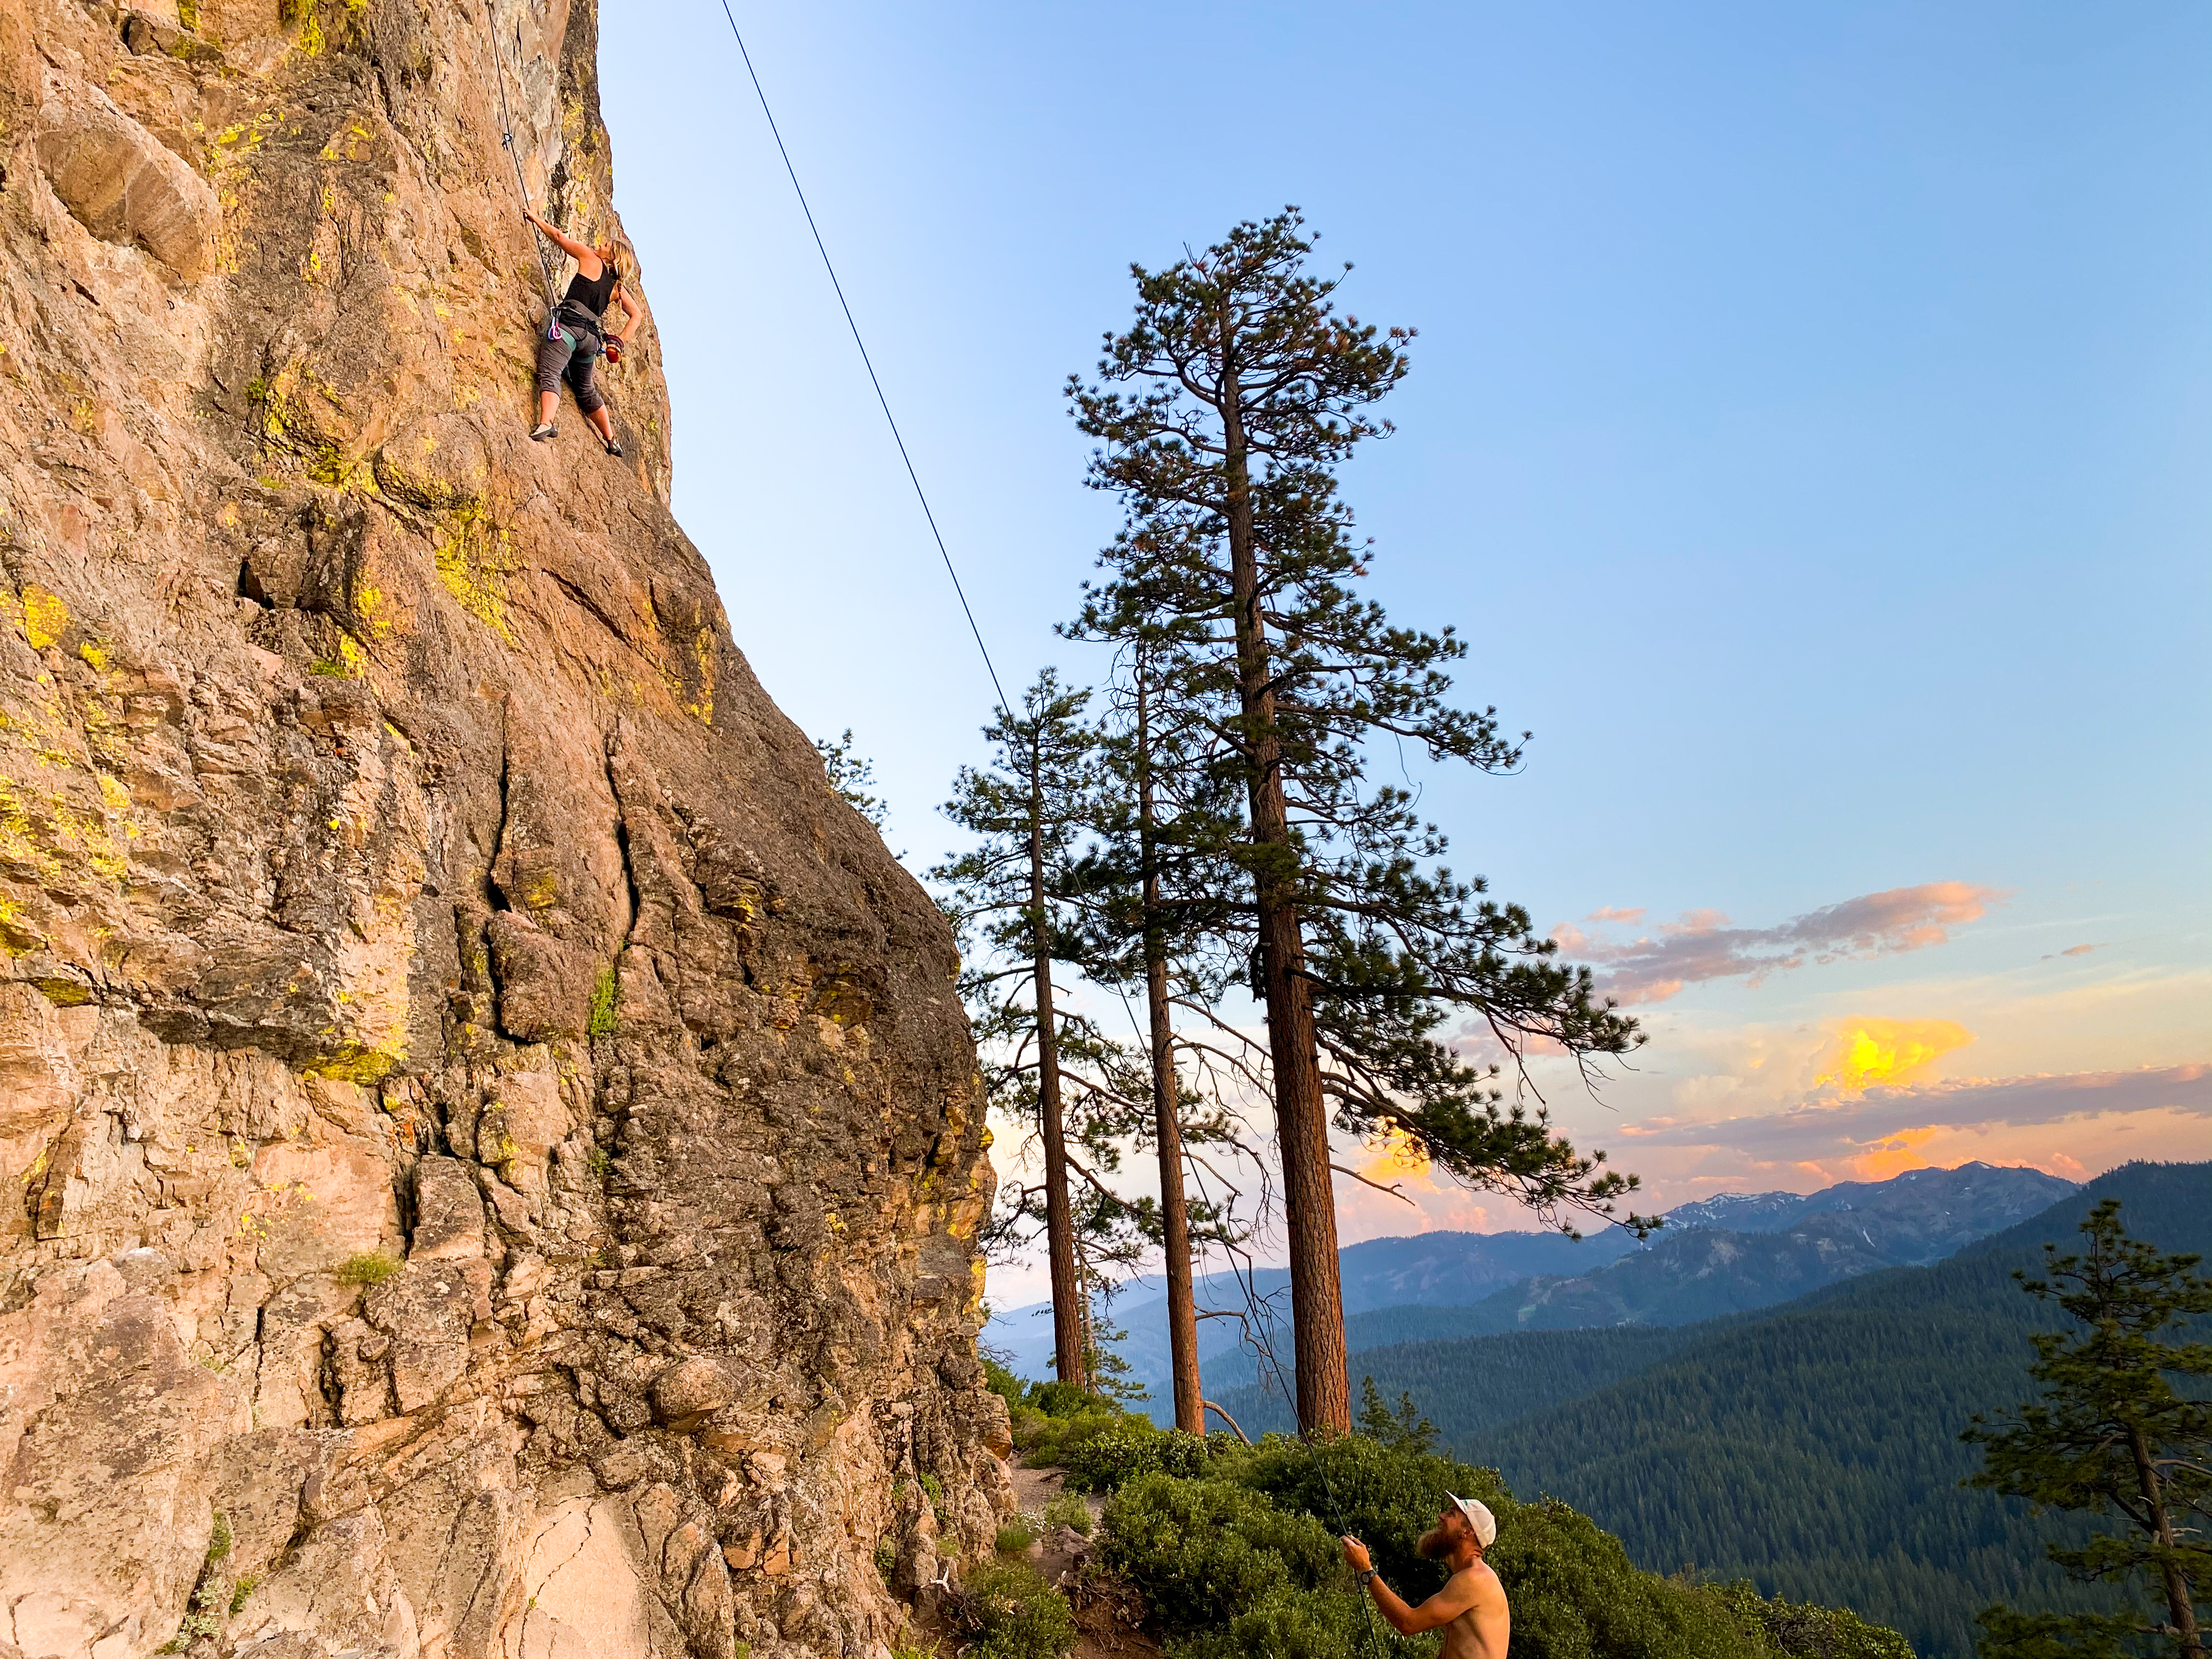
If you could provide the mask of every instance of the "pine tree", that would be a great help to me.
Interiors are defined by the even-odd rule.
[[[2205,1647],[2197,1611],[2212,1583],[2212,1547],[2203,1528],[2212,1518],[2212,1407],[2203,1381],[2212,1377],[2212,1341],[2174,1341],[2172,1335],[2203,1331],[2202,1316],[2212,1313],[2212,1281],[2193,1273],[2198,1255],[2167,1255],[2124,1233],[2118,1200],[2106,1200],[2081,1224],[2087,1251],[2063,1256],[2047,1245],[2045,1278],[2014,1275],[2031,1295],[2057,1304],[2079,1328],[2035,1334],[2033,1376],[2043,1396],[1996,1423],[1978,1416],[1962,1437],[1984,1448],[1984,1467],[1968,1484],[2028,1498],[2037,1507],[2119,1517],[2124,1530],[2097,1535],[2079,1548],[2051,1544],[2046,1553],[2080,1580],[2121,1583],[2142,1579],[2164,1614],[2025,1614],[1995,1606],[1981,1615],[1987,1659],[2102,1659],[2140,1653],[2146,1636],[2178,1659],[2203,1659]]]
[[[828,781],[833,792],[860,812],[880,831],[888,815],[888,803],[871,792],[877,787],[872,762],[855,752],[854,732],[849,726],[836,742],[817,738],[813,743],[823,763]]]
[[[1639,1040],[1632,1023],[1594,1001],[1588,973],[1559,968],[1518,908],[1495,904],[1434,863],[1445,845],[1403,790],[1366,784],[1367,745],[1390,738],[1489,770],[1510,769],[1521,757],[1494,718],[1449,707],[1448,664],[1466,654],[1463,641],[1397,627],[1350,586],[1367,571],[1334,473],[1360,441],[1389,429],[1370,410],[1406,374],[1406,330],[1384,334],[1333,311],[1334,282],[1308,275],[1301,218],[1291,209],[1157,273],[1135,266],[1138,311],[1129,331],[1108,337],[1097,385],[1069,384],[1079,429],[1102,441],[1089,481],[1122,497],[1132,525],[1102,561],[1110,574],[1070,631],[1085,637],[1146,641],[1164,708],[1210,734],[1209,766],[1243,793],[1241,822],[1222,846],[1250,896],[1237,913],[1249,985],[1266,1007],[1292,1289],[1299,1422],[1306,1433],[1342,1434],[1351,1428],[1328,1141],[1330,1121],[1363,1135],[1393,1130],[1460,1178],[1511,1191],[1547,1214],[1567,1206],[1604,1214],[1635,1184],[1551,1134],[1543,1112],[1505,1108],[1494,1074],[1464,1064],[1435,1034],[1450,1009],[1474,1014],[1510,1053],[1540,1038],[1581,1056],[1621,1052]]]
[[[1054,904],[1072,848],[1094,814],[1098,782],[1096,738],[1082,718],[1089,693],[1063,687],[1049,668],[1024,695],[1018,714],[1000,708],[983,733],[995,751],[987,768],[962,768],[945,815],[981,838],[979,847],[931,871],[932,878],[947,885],[957,928],[980,926],[990,955],[984,963],[963,968],[962,986],[976,1023],[979,1047],[1002,1048],[1009,1057],[987,1081],[987,1093],[1018,1113],[1033,1099],[1042,1143],[1044,1170],[1042,1200],[1054,1312],[1056,1375],[1060,1381],[1089,1386],[1087,1294],[1079,1262],[1075,1212],[1069,1190],[1069,1141],[1062,1060],[1066,1033],[1055,1004],[1052,970],[1064,931]],[[1086,1032],[1082,1054],[1092,1060],[1109,1057],[1112,1047]]]
[[[1165,1283],[1176,1425],[1195,1435],[1206,1432],[1194,1297],[1194,1237],[1225,1237],[1223,1218],[1201,1204],[1196,1230],[1184,1177],[1186,1115],[1208,1104],[1184,1085],[1177,1066],[1176,1000],[1208,1008],[1218,999],[1219,976],[1206,975],[1194,953],[1220,931],[1223,884],[1237,872],[1209,851],[1223,840],[1220,790],[1187,752],[1191,732],[1158,719],[1154,672],[1141,637],[1121,665],[1114,686],[1118,718],[1102,750],[1115,786],[1111,808],[1098,819],[1099,840],[1073,872],[1087,911],[1083,963],[1091,977],[1105,983],[1142,982],[1146,1001],[1151,1138],[1157,1155],[1159,1188],[1156,1227]],[[1193,1125],[1201,1140],[1224,1138],[1224,1114],[1217,1107]]]

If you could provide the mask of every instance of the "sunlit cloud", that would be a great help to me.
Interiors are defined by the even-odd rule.
[[[1832,1086],[1847,1093],[1861,1093],[1873,1086],[1901,1085],[1917,1078],[1943,1056],[1974,1042],[1974,1034],[1954,1021],[1937,1019],[1900,1021],[1881,1018],[1862,1018],[1844,1022],[1826,1071],[1814,1074],[1814,1086]]]
[[[1623,1004],[1656,1002],[1673,997],[1689,984],[1738,977],[1757,985],[1775,972],[1844,960],[1863,960],[1923,950],[1948,941],[1951,930],[1977,920],[2005,896],[1998,890],[1957,880],[1894,889],[1851,898],[1765,928],[1733,927],[1725,914],[1711,909],[1687,911],[1652,934],[1620,941],[1565,922],[1552,930],[1565,954],[1598,967],[1603,992]],[[1632,923],[1642,912],[1607,908],[1583,919],[1600,925]]]
[[[1883,1181],[1911,1169],[1924,1167],[1930,1161],[1926,1152],[1940,1133],[1942,1126],[1929,1125],[1905,1130],[1873,1145],[1851,1161],[1852,1173],[1862,1180]]]
[[[1868,1090],[1856,1097],[1824,1096],[1785,1110],[1695,1122],[1656,1118],[1621,1127],[1621,1138],[1637,1145],[1724,1147],[1765,1163],[1862,1157],[1897,1138],[1942,1127],[1954,1128],[2043,1125],[2123,1114],[2162,1111],[2212,1119],[2212,1066],[2197,1065],[1999,1079],[1967,1079]]]
[[[2042,959],[2046,961],[2060,957],[2075,957],[2087,955],[2100,948],[2100,945],[2093,943],[2084,943],[2074,945],[2059,951],[2045,955]]]
[[[1431,1161],[1419,1141],[1395,1127],[1385,1126],[1380,1136],[1363,1146],[1366,1155],[1356,1170],[1363,1178],[1386,1185],[1403,1176],[1426,1174]]]

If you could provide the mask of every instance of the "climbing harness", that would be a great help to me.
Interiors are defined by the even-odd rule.
[[[933,514],[821,235],[727,0],[720,1],[813,238],[931,531],[1002,708],[1012,709]]]
[[[527,187],[514,140],[513,125],[506,88],[503,56],[492,15],[491,0],[483,0],[486,32],[494,54],[501,112],[501,143],[512,163],[520,200],[526,214],[531,210]],[[562,303],[556,293],[556,281],[546,253],[544,238],[533,223],[532,229],[534,246],[546,286],[548,339],[557,336]]]

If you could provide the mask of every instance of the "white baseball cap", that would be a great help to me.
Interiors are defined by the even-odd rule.
[[[1498,1529],[1495,1517],[1488,1507],[1479,1500],[1462,1498],[1447,1492],[1450,1502],[1457,1507],[1470,1526],[1480,1545],[1486,1550],[1494,1541]]]

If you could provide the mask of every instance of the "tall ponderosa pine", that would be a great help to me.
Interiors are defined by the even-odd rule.
[[[1466,1066],[1434,1033],[1452,1009],[1474,1015],[1509,1052],[1540,1038],[1580,1055],[1621,1052],[1638,1040],[1633,1024],[1594,1002],[1588,972],[1559,968],[1522,910],[1479,898],[1483,888],[1434,866],[1443,837],[1419,820],[1408,792],[1366,783],[1368,745],[1394,738],[1492,771],[1519,760],[1493,718],[1448,707],[1447,664],[1466,653],[1457,637],[1400,629],[1348,586],[1366,570],[1333,472],[1362,440],[1389,429],[1370,411],[1406,373],[1405,331],[1378,331],[1332,310],[1333,282],[1308,275],[1299,216],[1291,210],[1157,273],[1133,268],[1139,298],[1133,327],[1108,339],[1097,386],[1070,382],[1079,427],[1101,441],[1090,481],[1121,496],[1135,527],[1104,556],[1110,575],[1072,631],[1085,636],[1148,642],[1164,705],[1210,729],[1213,766],[1242,786],[1244,823],[1223,852],[1240,866],[1250,896],[1239,917],[1250,986],[1266,1006],[1292,1287],[1299,1423],[1305,1432],[1346,1433],[1350,1425],[1328,1139],[1330,1119],[1364,1135],[1395,1130],[1459,1178],[1510,1191],[1545,1212],[1571,1206],[1603,1214],[1635,1184],[1551,1134],[1543,1112],[1504,1108],[1494,1073]]]
[[[1056,1376],[1063,1382],[1088,1384],[1086,1304],[1071,1200],[1060,1020],[1054,1001],[1053,972],[1061,928],[1055,908],[1072,848],[1096,813],[1098,778],[1095,738],[1082,717],[1089,693],[1063,688],[1049,669],[1024,695],[1018,714],[1000,708],[984,734],[995,751],[987,768],[962,768],[945,813],[981,839],[978,847],[930,872],[950,889],[956,924],[979,926],[989,957],[963,969],[963,986],[983,1044],[1005,1043],[1012,1054],[999,1095],[1033,1096],[1043,1152],[1045,1224],[1053,1304]]]
[[[2036,1334],[2033,1375],[2044,1394],[2006,1421],[1976,1419],[1963,1437],[1984,1447],[1984,1467],[1968,1483],[2027,1498],[2039,1507],[2120,1517],[2125,1530],[2094,1537],[2079,1548],[2051,1544],[2047,1554],[2079,1579],[2126,1583],[2142,1577],[2164,1614],[2024,1614],[1994,1607],[1981,1615],[1986,1659],[2120,1659],[2149,1651],[2204,1659],[2205,1644],[2198,1611],[2212,1586],[2212,1401],[2204,1383],[2212,1377],[2212,1341],[2172,1340],[2205,1333],[2204,1316],[2212,1314],[2212,1281],[2194,1273],[2197,1255],[2166,1255],[2124,1233],[2118,1200],[2106,1200],[2081,1224],[2087,1251],[2066,1256],[2046,1246],[2045,1278],[2016,1275],[2031,1295],[2057,1304],[2078,1328]]]

